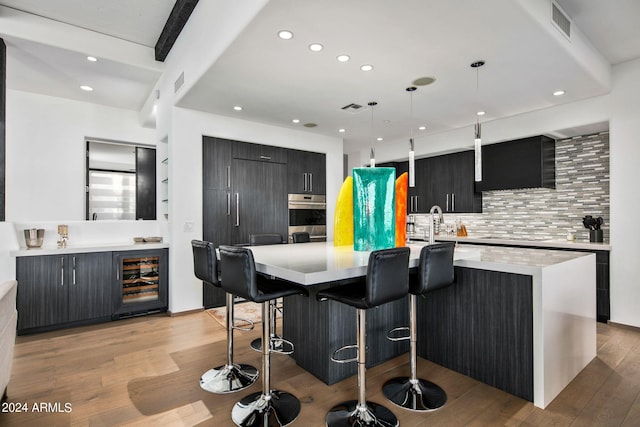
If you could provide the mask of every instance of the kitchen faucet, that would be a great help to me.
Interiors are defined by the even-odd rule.
[[[438,214],[438,225],[444,223],[444,219],[442,209],[437,205],[433,205],[430,210],[430,218],[429,237],[428,244],[435,244],[435,237],[436,219],[435,214]]]

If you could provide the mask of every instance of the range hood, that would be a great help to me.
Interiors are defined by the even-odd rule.
[[[555,188],[555,140],[545,136],[542,135],[482,146],[482,181],[476,183],[476,191],[487,191],[532,188]]]

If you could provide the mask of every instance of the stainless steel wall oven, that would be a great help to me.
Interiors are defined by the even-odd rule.
[[[297,232],[308,232],[312,241],[326,241],[326,195],[299,194],[288,194],[288,209],[289,217],[288,238],[290,243],[292,240],[292,233]]]

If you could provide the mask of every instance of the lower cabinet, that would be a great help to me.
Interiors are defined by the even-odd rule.
[[[130,252],[100,252],[18,257],[16,259],[16,276],[19,283],[17,297],[18,321],[18,335],[106,321],[128,314],[138,313],[167,307],[167,269],[168,249],[131,252],[132,256],[152,258],[156,257],[163,266],[154,270],[160,274],[155,280],[158,288],[157,297],[148,297],[143,300],[135,300],[128,304],[123,304],[123,290],[122,272],[119,268],[123,255]],[[143,276],[152,272],[154,267],[139,267],[144,280],[154,282],[153,278]]]

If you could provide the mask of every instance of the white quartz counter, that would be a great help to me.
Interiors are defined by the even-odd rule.
[[[90,245],[69,245],[65,248],[54,248],[50,247],[36,248],[22,248],[18,250],[10,251],[10,257],[38,256],[47,255],[54,255],[76,253],[106,252],[115,251],[126,251],[137,250],[158,249],[169,248],[169,243],[108,243],[110,244]]]
[[[571,249],[598,251],[611,251],[611,245],[607,243],[593,243],[586,240],[573,240],[573,241],[554,239],[533,238],[529,239],[525,238],[513,238],[498,236],[475,236],[461,237],[438,235],[435,241],[456,241],[460,243],[478,243],[490,245],[527,246],[533,247],[546,248]],[[411,240],[421,240],[422,236],[412,236]]]
[[[257,271],[304,285],[310,285],[346,279],[365,275],[369,252],[354,251],[352,246],[335,247],[331,242],[315,242],[315,243],[261,246],[251,247],[254,257]],[[542,268],[549,267],[582,257],[589,256],[589,253],[555,250],[472,245],[460,245],[456,247],[454,255],[454,265],[464,267],[529,275],[538,274]],[[413,242],[408,244],[411,250],[409,267],[417,267],[420,250],[426,242]]]

